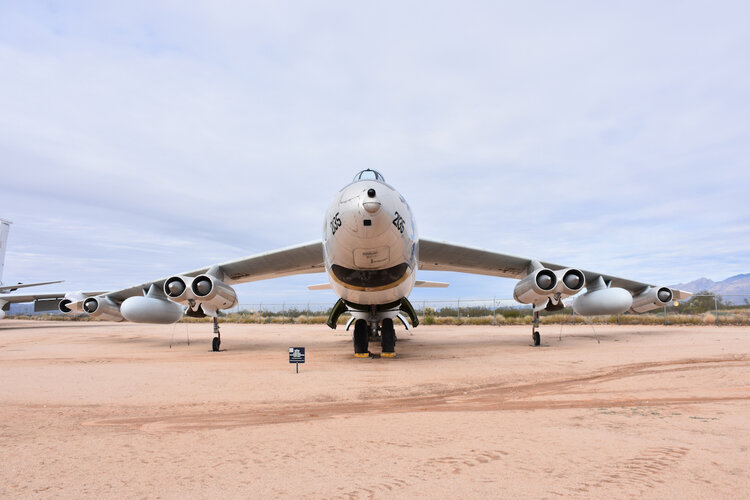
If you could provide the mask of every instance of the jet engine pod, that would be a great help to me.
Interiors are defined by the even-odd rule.
[[[549,269],[541,268],[531,273],[517,283],[514,289],[514,299],[520,303],[528,304],[533,303],[538,303],[554,293],[557,285],[557,277],[555,273]]]
[[[562,296],[569,296],[574,295],[579,292],[584,288],[586,282],[583,272],[577,269],[570,268],[555,271],[555,274],[558,280],[557,286],[555,291],[560,292]]]
[[[158,298],[143,296],[134,296],[128,298],[121,304],[120,311],[122,315],[126,320],[138,323],[170,324],[179,321],[183,315],[183,307],[174,302]]]
[[[641,293],[633,298],[632,311],[639,313],[645,312],[662,307],[671,302],[673,295],[671,289],[664,287],[649,287]]]
[[[83,301],[85,298],[84,294],[80,292],[69,292],[65,294],[63,299],[59,302],[58,307],[61,312],[68,314],[78,312],[82,312]]]
[[[83,301],[83,311],[94,317],[99,317],[102,319],[114,321],[123,321],[124,318],[120,312],[119,306],[106,296],[89,297]]]
[[[192,282],[191,287],[191,293],[195,296],[195,300],[205,306],[204,309],[225,309],[233,307],[237,304],[237,299],[236,294],[232,287],[211,275],[205,274],[196,277]]]
[[[619,314],[628,310],[633,303],[633,299],[631,295],[627,290],[620,288],[597,288],[577,297],[573,304],[574,311],[578,314],[585,316],[596,315],[604,315]]]
[[[183,276],[172,276],[164,282],[163,290],[165,295],[171,300],[178,303],[187,304],[190,300],[195,298],[191,290],[191,285],[194,278]]]

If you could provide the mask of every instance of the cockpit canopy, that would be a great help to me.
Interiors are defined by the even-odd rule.
[[[370,169],[365,169],[356,174],[353,180],[355,182],[363,180],[374,180],[382,182],[386,182],[385,181],[384,177],[378,172],[374,170]]]

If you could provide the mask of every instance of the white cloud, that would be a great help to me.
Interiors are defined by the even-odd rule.
[[[457,3],[326,4],[138,3],[51,3],[0,6],[0,215],[14,220],[6,265],[6,281],[65,277],[75,288],[114,287],[319,237],[323,212],[337,190],[360,168],[377,168],[410,200],[422,235],[663,283],[686,281],[702,275],[717,279],[748,270],[749,222],[748,184],[749,40],[746,3],[606,4],[596,3],[499,5],[493,2]],[[321,297],[301,287],[321,280],[315,276],[241,287],[242,297],[254,301],[264,296]],[[475,297],[496,290],[508,294],[513,285],[497,280],[449,275],[453,289],[415,292]]]

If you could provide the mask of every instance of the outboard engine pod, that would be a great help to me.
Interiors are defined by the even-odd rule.
[[[514,299],[520,303],[528,304],[531,303],[540,303],[550,295],[554,294],[558,279],[555,273],[549,269],[543,268],[531,273],[517,283],[514,289]]]
[[[632,311],[639,313],[648,311],[662,307],[671,302],[673,295],[672,291],[666,287],[649,287],[638,295],[633,298]]]

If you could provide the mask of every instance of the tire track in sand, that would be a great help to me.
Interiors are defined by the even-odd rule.
[[[103,418],[85,421],[84,426],[122,426],[153,432],[214,429],[286,423],[350,416],[395,413],[471,411],[505,411],[551,409],[596,408],[632,406],[648,407],[750,400],[750,391],[720,395],[714,393],[701,395],[657,397],[597,397],[595,386],[582,392],[581,384],[597,384],[637,376],[721,368],[749,368],[750,363],[744,356],[722,358],[690,359],[661,362],[647,362],[624,365],[574,377],[535,383],[513,385],[503,384],[491,384],[416,396],[350,401],[341,401],[301,404],[264,404],[231,411],[195,412]],[[554,399],[567,394],[590,396],[573,399]]]

